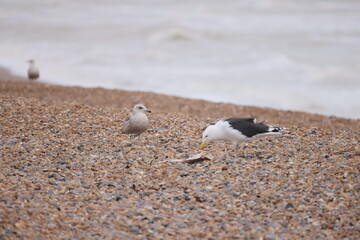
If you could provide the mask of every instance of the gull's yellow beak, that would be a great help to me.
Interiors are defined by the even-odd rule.
[[[207,143],[206,141],[205,141],[201,143],[200,148],[202,151],[204,149]]]

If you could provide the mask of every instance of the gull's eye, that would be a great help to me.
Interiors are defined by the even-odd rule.
[[[144,108],[140,106],[140,107],[137,108],[142,109]]]
[[[207,138],[209,136],[207,135],[204,137]]]

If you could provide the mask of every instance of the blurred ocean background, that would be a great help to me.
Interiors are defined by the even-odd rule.
[[[149,91],[212,101],[303,111],[352,118],[360,118],[360,0],[207,0],[52,0],[0,0],[0,65],[8,68],[15,74],[25,76],[28,68],[26,60],[34,58],[41,72],[41,81],[50,83],[73,86],[114,88],[119,89]]]

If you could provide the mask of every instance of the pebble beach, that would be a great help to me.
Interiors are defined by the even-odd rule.
[[[322,115],[188,99],[146,92],[135,92],[97,88],[66,87],[25,80],[14,76],[2,69],[0,73],[0,165],[0,239],[348,239],[360,239],[359,193],[360,141],[360,120],[348,119]],[[221,160],[208,160],[192,164],[172,162],[173,159],[185,159],[200,152],[201,134],[205,127],[220,119],[234,116],[245,117],[255,117],[260,121],[268,120],[269,124],[288,128],[284,134],[241,144],[236,153],[231,153]],[[150,129],[138,137],[121,134],[123,121],[135,103],[142,103],[153,112],[148,114]],[[216,159],[232,144],[217,142],[206,147],[204,152]]]

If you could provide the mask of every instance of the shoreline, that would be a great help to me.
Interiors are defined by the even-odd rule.
[[[19,97],[32,98],[40,99],[51,102],[67,102],[77,104],[83,104],[91,106],[112,107],[128,109],[137,103],[141,102],[155,111],[162,112],[179,112],[200,117],[206,117],[218,119],[236,116],[247,117],[255,117],[260,121],[268,120],[272,124],[298,125],[338,130],[343,129],[360,129],[360,119],[352,119],[288,110],[281,110],[269,108],[250,106],[245,106],[228,103],[220,103],[186,98],[150,92],[131,91],[116,89],[73,87],[56,85],[33,81],[33,82],[21,77],[12,75],[8,70],[0,67],[0,89],[2,94],[8,94]]]

